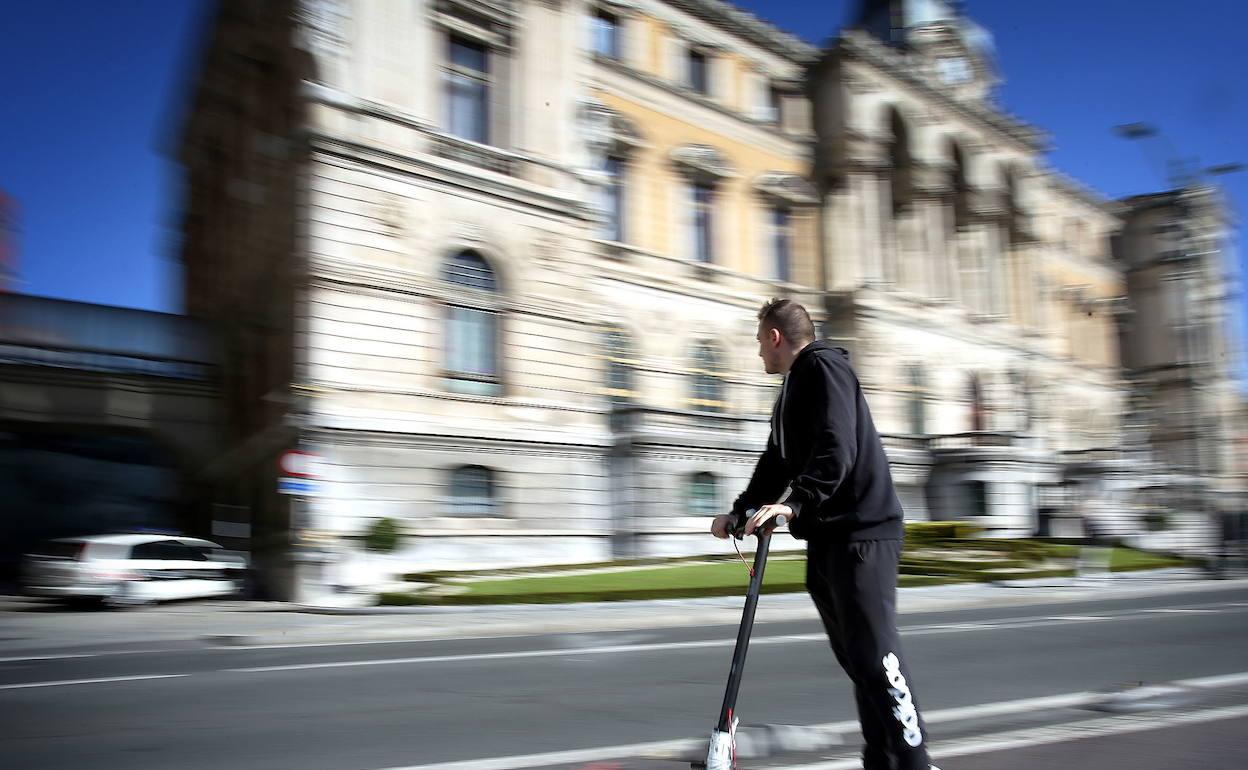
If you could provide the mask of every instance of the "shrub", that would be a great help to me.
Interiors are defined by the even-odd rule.
[[[398,522],[391,518],[382,518],[374,521],[364,535],[364,542],[366,550],[382,553],[390,553],[396,550],[401,539],[401,534]]]
[[[1170,525],[1170,517],[1167,511],[1159,509],[1153,509],[1144,514],[1143,519],[1146,527],[1149,532],[1159,532],[1167,530]]]

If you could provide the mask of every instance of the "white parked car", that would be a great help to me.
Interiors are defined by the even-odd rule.
[[[28,593],[37,596],[71,599],[95,598],[114,606],[127,606],[172,600],[231,595],[240,591],[245,580],[246,562],[241,556],[226,552],[218,544],[205,540],[164,535],[127,534],[69,538],[50,541],[26,559],[24,582]]]

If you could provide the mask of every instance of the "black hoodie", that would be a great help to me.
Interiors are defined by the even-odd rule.
[[[794,537],[810,540],[861,540],[902,539],[902,511],[891,477],[889,464],[857,378],[849,363],[847,350],[816,341],[802,350],[794,361],[776,405],[771,436],[745,491],[737,498],[732,511],[740,520],[748,510],[779,501],[787,486],[792,489],[786,502],[796,514],[789,527]]]

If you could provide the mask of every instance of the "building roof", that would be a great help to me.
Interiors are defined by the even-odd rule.
[[[735,34],[773,53],[799,63],[813,62],[818,59],[820,52],[818,48],[803,41],[791,34],[724,0],[664,0],[668,4],[731,33]]]

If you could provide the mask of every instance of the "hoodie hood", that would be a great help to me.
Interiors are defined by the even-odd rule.
[[[794,360],[793,367],[796,367],[803,360],[822,351],[828,351],[838,353],[847,363],[850,359],[850,355],[848,350],[840,346],[836,346],[822,340],[818,340],[809,344],[799,352],[798,356]]]

